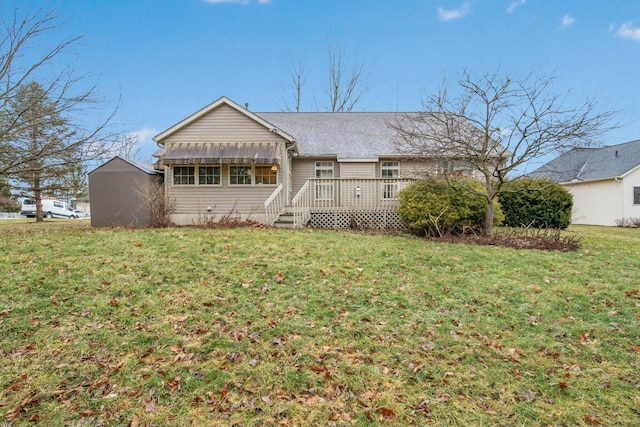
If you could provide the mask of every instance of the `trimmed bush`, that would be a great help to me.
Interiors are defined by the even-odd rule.
[[[565,229],[570,225],[573,200],[572,196],[564,187],[550,180],[524,178],[506,183],[498,197],[505,217],[503,225],[515,227],[523,227],[550,228]]]
[[[467,178],[458,178],[454,180],[449,180],[434,178],[426,178],[414,182],[402,191],[399,196],[400,205],[397,211],[402,219],[406,221],[414,233],[435,236],[441,236],[452,233],[459,234],[468,230],[478,230],[482,228],[486,209],[486,199],[474,192],[484,193],[484,188],[480,182]],[[503,217],[500,206],[496,203],[494,223],[499,226]]]

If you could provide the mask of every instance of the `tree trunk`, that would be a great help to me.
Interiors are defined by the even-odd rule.
[[[36,173],[34,177],[34,196],[36,208],[36,222],[43,222],[42,199],[42,193],[40,185],[40,178],[39,173]]]
[[[493,199],[487,197],[487,202],[485,215],[484,226],[484,236],[491,237],[493,233],[494,215],[494,208]]]

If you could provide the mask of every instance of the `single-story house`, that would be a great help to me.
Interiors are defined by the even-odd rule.
[[[165,193],[176,208],[172,218],[176,224],[187,225],[230,215],[269,224],[280,224],[298,228],[309,223],[318,227],[348,227],[355,222],[370,226],[392,226],[401,223],[396,213],[398,193],[418,176],[441,174],[457,171],[472,174],[474,170],[462,161],[443,156],[411,157],[397,151],[397,131],[390,125],[399,123],[408,117],[407,113],[369,112],[253,112],[224,97],[217,100],[152,138],[158,144],[156,168],[165,174]]]
[[[528,176],[550,179],[563,185],[573,196],[572,224],[604,225],[609,226],[617,225],[630,218],[640,218],[640,139],[626,143],[598,148],[575,148],[554,159],[532,172]]]
[[[135,227],[152,225],[152,216],[146,194],[151,190],[153,185],[162,185],[163,175],[161,171],[156,170],[152,164],[123,158],[116,156],[110,160],[89,173],[89,194],[94,195],[90,199],[91,225],[95,227],[109,227],[114,226]]]

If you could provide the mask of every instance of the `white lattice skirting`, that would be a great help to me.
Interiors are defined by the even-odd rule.
[[[397,212],[323,212],[321,213],[311,213],[311,218],[309,224],[311,227],[328,229],[347,229],[370,230],[392,230],[405,231],[409,229],[399,216]]]

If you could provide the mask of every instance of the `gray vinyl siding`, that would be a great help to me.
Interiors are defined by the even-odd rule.
[[[340,176],[344,178],[376,178],[376,163],[370,162],[339,162]]]
[[[91,226],[96,227],[125,226],[140,226],[149,225],[151,221],[149,210],[141,194],[144,190],[145,186],[162,182],[162,175],[147,173],[118,158],[114,158],[89,174],[89,186],[91,213]]]
[[[229,165],[221,165],[221,185],[173,185],[173,169],[168,166],[165,184],[168,197],[175,202],[176,214],[208,213],[207,207],[212,207],[211,213],[222,214],[238,213],[245,214],[264,214],[264,201],[275,191],[282,180],[282,169],[278,169],[278,176],[276,185],[229,185]],[[198,164],[193,166],[197,168]]]
[[[324,158],[311,159],[305,158],[304,159],[298,158],[294,158],[292,162],[293,178],[293,196],[295,196],[308,179],[315,178],[315,161],[332,161],[334,165],[334,178],[341,178],[340,164],[335,160]]]
[[[243,214],[255,213],[260,214],[264,213],[264,202],[282,182],[286,192],[287,182],[282,178],[287,176],[289,164],[287,159],[286,142],[282,137],[229,106],[222,105],[164,139],[165,147],[169,148],[172,143],[228,143],[232,142],[253,143],[275,142],[279,144],[280,160],[277,185],[229,186],[229,165],[222,165],[222,186],[173,185],[172,167],[165,167],[166,179],[166,194],[175,204],[177,214],[207,213],[207,207],[211,206],[213,213],[224,214],[235,212]]]
[[[168,149],[168,145],[174,143],[198,143],[221,142],[281,142],[284,146],[285,140],[275,133],[270,131],[260,124],[229,106],[225,105],[224,104],[212,111],[167,137],[163,141]]]

